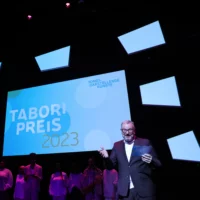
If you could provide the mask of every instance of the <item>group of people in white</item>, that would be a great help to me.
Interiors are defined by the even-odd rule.
[[[75,200],[114,200],[118,199],[125,200],[156,200],[156,185],[154,182],[152,174],[154,173],[155,169],[161,167],[162,165],[150,140],[143,138],[136,137],[136,129],[133,121],[129,120],[126,120],[121,123],[121,131],[123,139],[114,143],[110,156],[103,146],[99,151],[100,154],[104,159],[105,168],[103,172],[95,166],[94,159],[90,158],[88,161],[88,166],[83,173],[79,172],[75,163],[74,164],[68,178],[66,173],[61,168],[59,163],[56,164],[56,170],[51,176],[49,186],[49,193],[52,197],[52,200],[62,200],[66,199]],[[36,163],[36,154],[33,153],[30,155],[31,161],[28,166],[21,166],[19,169],[19,174],[17,175],[14,190],[14,200],[38,200],[40,188],[40,183],[42,179],[42,167]],[[0,200],[10,200],[8,197],[8,190],[13,187],[13,177],[11,171],[5,167],[4,162],[0,161]],[[113,168],[118,165],[118,172]]]
[[[68,176],[64,171],[62,171],[60,163],[56,163],[55,169],[56,168],[55,172],[51,175],[50,179],[49,188],[49,194],[53,200],[63,200],[67,199],[76,200],[117,200],[117,191],[118,173],[115,169],[111,169],[107,167],[105,162],[105,168],[102,172],[98,167],[95,166],[94,159],[90,158],[88,161],[88,166],[83,173],[80,172],[76,163],[72,163],[72,170]],[[0,161],[0,200],[10,200],[9,197],[8,192],[14,185],[14,192],[13,196],[14,200],[39,200],[40,182],[43,178],[42,173],[42,167],[36,163],[36,156],[35,152],[30,154],[31,162],[28,166],[19,166],[19,172],[16,178],[15,184],[13,184],[13,176],[11,171],[5,167],[4,161]]]

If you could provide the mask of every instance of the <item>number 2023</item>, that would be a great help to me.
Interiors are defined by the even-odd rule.
[[[78,137],[78,133],[74,132],[73,132],[69,134],[74,136],[73,139],[76,142],[72,144],[67,144],[67,141],[69,137],[70,137],[68,133],[63,134],[65,135],[65,138],[61,140],[59,135],[57,134],[53,134],[52,136],[46,135],[48,134],[42,135],[47,138],[42,145],[42,148],[56,147],[60,146],[64,147],[71,146],[77,146],[79,142]],[[53,139],[51,138],[56,138],[57,140],[57,142],[53,142]],[[50,140],[50,145],[47,145],[47,144]]]

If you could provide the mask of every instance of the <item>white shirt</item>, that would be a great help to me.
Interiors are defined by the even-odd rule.
[[[76,174],[74,173],[70,173],[69,178],[69,184],[68,182],[69,187],[69,191],[71,192],[73,187],[76,187],[80,189],[81,190],[82,190],[83,184],[83,178],[84,178],[82,173],[78,173]]]
[[[24,193],[25,191],[25,185],[26,183],[24,179],[24,175],[22,175],[18,174],[16,178],[16,181],[14,193],[14,198],[24,199],[25,195]]]
[[[68,178],[65,172],[62,172],[62,175],[61,172],[57,172],[53,174],[52,174],[49,187],[49,194],[52,196],[65,196],[67,194]]]
[[[105,169],[103,172],[103,183],[104,193],[104,197],[107,198],[117,199],[117,189],[118,177],[118,173],[115,169],[109,170]]]
[[[97,176],[102,177],[102,172],[101,170],[97,168],[93,169],[86,168],[84,171],[84,179],[83,183],[84,187],[86,187],[90,185],[90,184],[94,182],[97,177]],[[87,195],[85,197],[86,200],[94,199],[98,199],[97,195],[98,196],[101,196],[103,194],[102,185],[103,184],[96,184],[94,188],[94,193],[92,192],[87,193]]]
[[[31,175],[34,175],[35,173],[35,169],[33,168],[34,169],[30,169]]]
[[[132,151],[134,143],[134,142],[131,144],[127,144],[125,141],[125,145],[126,157],[127,155],[128,162],[130,162]],[[130,188],[129,186],[130,189],[134,188],[134,186],[130,175]]]
[[[40,165],[36,164],[35,165],[33,169],[32,169],[31,165],[27,165],[24,170],[25,171],[25,175],[28,175],[28,180],[27,178],[26,185],[26,189],[27,187],[26,191],[27,195],[31,195],[27,193],[32,193],[34,191],[39,191],[40,189],[40,181],[42,178],[42,167]],[[29,175],[35,175],[39,177],[40,179],[30,176]]]
[[[13,177],[12,173],[9,169],[3,168],[5,169],[0,169],[0,191],[6,191],[8,189],[12,188],[13,182]]]

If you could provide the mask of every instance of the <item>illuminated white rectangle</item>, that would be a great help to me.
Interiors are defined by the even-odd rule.
[[[112,149],[113,143],[121,139],[121,134],[118,127],[124,119],[131,119],[125,72],[124,69],[120,71],[97,75],[66,81],[8,92],[6,111],[3,147],[3,156],[12,156],[27,155],[33,152],[38,154],[67,153],[92,151],[96,151],[102,146],[108,150]],[[117,109],[118,114],[113,116]]]
[[[62,48],[45,54],[35,57],[35,58],[41,71],[51,70],[54,69],[64,67],[68,67],[69,63],[70,50],[70,46],[69,46]]]
[[[171,77],[169,78],[168,78],[157,81],[142,85],[140,87],[141,96],[142,100],[142,104],[151,105],[177,106],[181,106],[180,103],[178,91],[175,79],[175,77]]]
[[[168,139],[167,141],[173,158],[173,159],[191,161],[200,161],[200,148],[196,138],[193,132],[194,131],[192,131],[185,133]]]
[[[165,44],[165,40],[161,29],[159,21],[157,21],[155,22],[130,32],[118,37],[118,38],[128,54],[129,54],[143,50],[154,47],[160,45]]]

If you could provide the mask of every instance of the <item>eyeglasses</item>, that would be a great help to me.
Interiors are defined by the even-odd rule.
[[[129,132],[133,132],[133,129],[122,129],[120,130],[124,133]]]

